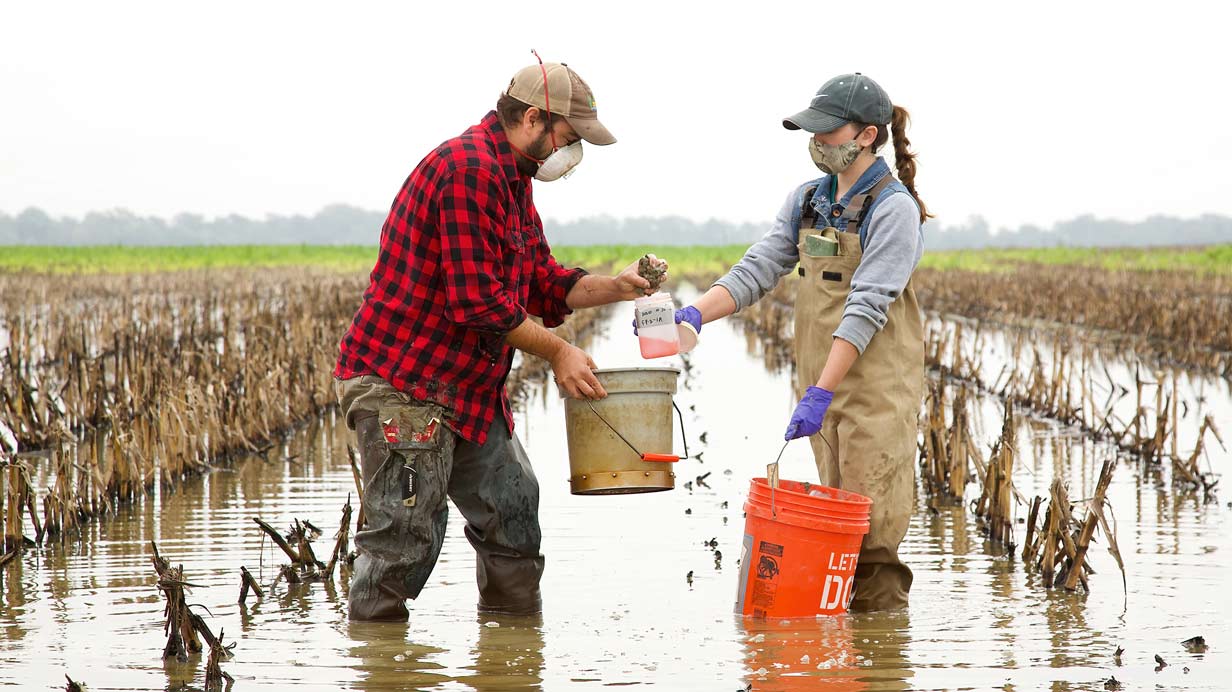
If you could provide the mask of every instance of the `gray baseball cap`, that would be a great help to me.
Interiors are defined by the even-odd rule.
[[[826,82],[814,96],[808,108],[783,120],[783,126],[790,130],[802,129],[812,133],[828,133],[849,122],[855,122],[876,125],[889,124],[892,116],[892,106],[888,95],[874,80],[859,73],[841,75]]]

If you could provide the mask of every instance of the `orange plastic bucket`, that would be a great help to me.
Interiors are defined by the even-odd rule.
[[[740,577],[735,610],[747,616],[771,618],[794,618],[845,613],[850,600],[855,569],[863,537],[868,531],[871,500],[864,496],[830,487],[784,480],[772,491],[764,477],[751,480],[749,498],[744,506],[746,521],[741,557]]]

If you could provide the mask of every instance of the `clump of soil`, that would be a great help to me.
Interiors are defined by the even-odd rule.
[[[667,271],[667,262],[658,258],[651,254],[647,254],[640,258],[638,268],[638,275],[650,282],[650,289],[657,290],[664,281]]]

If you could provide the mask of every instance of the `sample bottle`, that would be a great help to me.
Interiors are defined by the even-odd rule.
[[[659,292],[650,296],[637,298],[634,302],[640,349],[642,357],[648,359],[674,355],[679,352],[679,337],[674,317],[676,309],[669,293]]]

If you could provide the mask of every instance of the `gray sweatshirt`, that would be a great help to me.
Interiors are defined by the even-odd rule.
[[[909,193],[898,190],[885,197],[872,212],[860,263],[851,278],[851,286],[840,324],[833,335],[852,343],[862,354],[873,337],[886,324],[888,307],[902,292],[919,262],[923,250],[922,233],[918,208]],[[796,189],[788,195],[777,215],[772,229],[759,241],[747,250],[743,258],[715,283],[731,292],[739,311],[758,301],[776,286],[781,277],[792,271],[799,262],[797,229],[792,221],[801,205],[800,190]],[[849,231],[857,231],[853,223]]]

